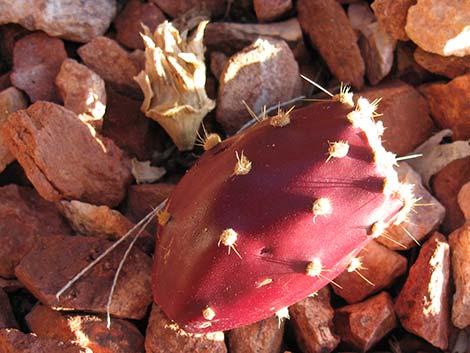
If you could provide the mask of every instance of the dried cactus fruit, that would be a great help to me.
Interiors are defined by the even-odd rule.
[[[188,37],[187,29],[181,32],[170,23],[166,21],[157,27],[153,35],[147,27],[143,26],[144,32],[142,36],[145,46],[145,70],[140,72],[135,78],[144,93],[144,100],[141,108],[145,115],[161,124],[175,143],[179,150],[189,150],[193,148],[199,127],[205,115],[215,107],[215,102],[208,97],[205,91],[206,71],[204,56],[203,36],[207,21],[201,21],[192,35]]]
[[[170,318],[174,320],[185,330],[192,332],[204,332],[230,329],[266,318],[302,299],[330,283],[344,270],[358,271],[360,267],[356,255],[369,241],[381,235],[387,225],[404,221],[415,200],[408,185],[400,184],[392,165],[397,164],[393,155],[381,146],[382,123],[375,121],[377,102],[371,103],[360,97],[355,104],[348,89],[339,93],[348,97],[332,96],[332,100],[289,112],[289,123],[280,128],[272,125],[268,118],[207,150],[176,187],[165,207],[172,219],[159,227],[153,274],[153,297]]]

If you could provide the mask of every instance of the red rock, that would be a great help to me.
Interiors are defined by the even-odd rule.
[[[87,353],[86,350],[70,342],[64,342],[53,339],[41,338],[33,334],[26,334],[16,329],[10,328],[5,329],[0,329],[0,351],[4,353],[40,353],[44,352],[51,353]]]
[[[157,183],[153,184],[131,185],[128,190],[128,194],[124,214],[131,220],[136,223],[142,219],[162,202],[169,197],[175,186],[174,184],[162,183]],[[155,220],[149,224],[147,228],[150,234],[156,234],[157,222]]]
[[[0,277],[0,288],[6,291],[7,292],[13,292],[19,289],[21,289],[25,287],[16,279],[5,279]]]
[[[93,353],[137,353],[144,352],[144,337],[134,325],[125,320],[113,318],[111,322],[111,328],[107,329],[107,323],[105,317],[93,315],[63,314],[38,303],[26,317],[26,321],[30,330],[41,338],[50,338],[65,342],[70,341],[74,342],[81,347],[90,349]]]
[[[301,87],[298,66],[290,49],[284,41],[266,38],[258,40],[250,46],[230,58],[220,78],[220,83],[216,115],[218,121],[227,133],[233,134],[245,123],[251,119],[245,107],[241,102],[243,99],[254,112],[259,113],[265,104],[268,107],[290,99],[299,95]],[[283,77],[282,81],[278,77]]]
[[[357,90],[363,86],[364,80],[365,65],[356,42],[357,39],[346,14],[340,4],[333,0],[319,0],[315,1],[299,0],[297,4],[298,17],[302,28],[314,45],[328,66],[330,70],[337,79],[343,82],[352,84]]]
[[[21,164],[29,179],[41,196],[50,201],[57,201],[61,199],[74,199],[98,205],[104,204],[112,207],[118,205],[124,197],[127,185],[131,182],[130,162],[127,156],[110,140],[100,136],[88,124],[82,123],[74,113],[58,105],[47,102],[37,102],[25,110],[21,110],[12,114],[2,130],[5,144]],[[57,146],[61,147],[58,154]]]
[[[165,20],[165,16],[158,7],[151,3],[144,3],[139,0],[130,0],[118,14],[114,20],[114,25],[116,29],[116,40],[121,44],[129,48],[136,49],[144,49],[143,41],[140,35],[142,28],[141,24],[146,25],[153,33],[159,24]]]
[[[432,232],[436,230],[445,217],[445,209],[430,193],[422,184],[421,177],[416,171],[405,162],[400,162],[398,167],[395,168],[398,173],[400,182],[414,185],[413,190],[413,195],[418,201],[412,212],[409,213],[407,220],[398,226],[394,225],[389,226],[386,231],[387,237],[378,237],[377,241],[393,250],[401,250],[408,249],[417,245],[416,242],[419,242]]]
[[[231,56],[246,47],[250,45],[260,37],[268,37],[285,41],[294,52],[297,47],[303,47],[303,39],[301,27],[296,17],[288,20],[280,22],[265,24],[259,24],[237,23],[223,22],[209,23],[206,28],[204,38],[204,44],[207,48],[209,52],[216,51],[223,52],[226,56]]]
[[[133,99],[125,95],[120,94],[114,90],[108,87],[107,90],[108,95],[107,104],[102,134],[111,139],[121,148],[131,156],[143,160],[151,160],[153,151],[159,142],[152,128],[152,122],[140,111],[141,101]]]
[[[390,296],[386,291],[381,293],[363,302],[346,306],[336,310],[334,319],[335,325],[335,329],[341,338],[341,340],[353,348],[362,351],[366,351],[370,349],[386,335],[396,327],[396,318],[393,309],[393,303]]]
[[[394,281],[405,273],[407,268],[407,261],[405,257],[381,245],[375,241],[372,241],[355,257],[360,260],[361,266],[355,270],[342,272],[334,281],[341,287],[333,286],[334,292],[343,298],[350,304],[359,302],[371,295],[391,286]],[[372,282],[372,285],[366,281]]]
[[[128,52],[124,49],[115,41],[109,38],[101,36],[96,38],[79,48],[77,52],[80,57],[87,66],[107,82],[120,92],[124,94],[130,94],[135,97],[141,97],[140,90],[138,84],[134,81],[134,77],[141,71],[143,67],[142,63],[137,60]]]
[[[467,222],[466,224],[454,231],[449,236],[449,241],[451,252],[453,277],[455,288],[455,293],[453,297],[452,308],[452,322],[454,326],[462,329],[470,325],[470,312],[469,308],[470,298],[470,283],[468,279],[470,275],[470,263],[468,260],[468,256],[470,249],[470,222]]]
[[[423,338],[435,346],[444,350],[448,347],[449,316],[450,278],[450,254],[449,245],[443,235],[437,232],[422,246],[417,260],[411,268],[407,279],[395,303],[395,309],[401,323],[406,330]]]
[[[10,77],[12,84],[16,87],[26,92],[32,102],[43,100],[58,102],[59,98],[54,85],[54,80],[60,69],[62,62],[66,59],[67,55],[62,40],[50,37],[44,33],[38,32],[27,35],[16,42],[13,54],[13,71]]]
[[[370,101],[381,98],[377,111],[382,114],[379,119],[383,122],[385,129],[383,137],[383,144],[386,149],[400,156],[404,156],[412,151],[423,142],[430,137],[435,129],[433,122],[429,116],[429,109],[426,102],[416,89],[406,83],[396,80],[359,93]]]
[[[51,234],[70,234],[70,229],[63,220],[54,205],[41,198],[32,188],[19,186],[11,184],[6,186],[0,187],[0,230],[0,244],[0,276],[6,278],[10,278],[14,277],[14,268],[20,261],[33,247],[41,238],[49,236]]]
[[[150,0],[154,3],[162,10],[171,17],[174,18],[179,16],[194,8],[203,8],[207,9],[210,13],[212,17],[217,17],[225,14],[227,6],[229,6],[229,0]]]
[[[59,72],[55,80],[56,85],[64,103],[64,107],[76,113],[82,121],[90,123],[97,131],[100,131],[103,123],[103,118],[106,107],[106,93],[104,81],[95,73],[83,65],[72,59],[65,59],[62,64]]]
[[[445,56],[464,56],[470,54],[470,41],[468,38],[468,25],[470,21],[470,13],[468,10],[468,4],[459,0],[449,0],[444,2],[437,0],[418,0],[416,4],[410,7],[408,11],[405,30],[410,39],[425,51]]]
[[[83,236],[49,236],[25,256],[15,270],[17,277],[33,295],[45,305],[60,308],[64,310],[89,311],[96,313],[105,313],[109,292],[118,265],[128,244],[124,243],[120,245],[57,299],[56,294],[69,280],[112,244],[111,242]],[[110,314],[120,318],[142,319],[145,315],[148,307],[152,300],[150,287],[151,258],[134,246],[127,259],[119,277],[110,308]]]
[[[394,58],[394,52],[396,44],[396,40],[391,37],[383,30],[378,22],[373,22],[362,29],[362,35],[360,38],[359,43],[366,67],[366,74],[370,84],[375,85],[388,75],[392,67]]]
[[[464,215],[465,219],[470,219],[470,181],[469,181],[462,186],[458,194],[457,200],[459,206],[461,210]]]
[[[458,76],[470,73],[470,56],[459,57],[457,56],[442,56],[437,54],[429,53],[425,51],[418,47],[415,51],[413,56],[416,62],[425,69],[430,72],[450,78],[454,78]]]
[[[13,87],[6,88],[8,89],[0,91],[0,129],[8,118],[10,114],[18,110],[23,109],[27,107],[27,102],[23,94],[17,89]],[[3,139],[0,134],[0,173],[4,170],[7,165],[11,163],[14,159],[14,157],[9,150],[4,144]]]
[[[146,333],[145,342],[145,349],[146,353],[167,353],[171,352],[186,353],[227,353],[227,349],[224,340],[224,332],[215,332],[202,335],[200,334],[194,335],[181,330],[176,324],[169,320],[160,308],[155,304],[153,304]]]
[[[470,88],[470,74],[466,74],[455,78],[448,83],[431,83],[420,86],[420,92],[425,96],[430,108],[432,116],[439,127],[453,129],[453,140],[463,140],[470,139],[470,103],[468,99],[468,92]]]
[[[52,2],[45,0],[32,1],[24,0],[7,0],[2,2],[2,7],[0,13],[0,24],[9,23],[17,23],[26,28],[32,31],[37,30],[41,30],[47,33],[51,36],[58,37],[73,41],[86,42],[97,36],[103,34],[108,28],[112,19],[116,12],[116,2],[112,0],[99,0],[88,2],[84,2],[80,0],[75,0]]]
[[[325,287],[312,296],[304,299],[289,308],[291,319],[290,323],[292,324],[297,342],[302,351],[308,353],[317,353],[332,352],[340,342],[339,338],[333,331],[333,323],[334,311],[330,304],[330,293],[328,287]]]
[[[292,4],[292,0],[254,0],[253,5],[256,16],[259,22],[268,22],[276,20],[282,17],[292,10],[293,6]]]
[[[464,184],[470,181],[470,157],[457,160],[450,163],[434,176],[432,182],[432,188],[435,196],[446,209],[446,214],[441,227],[445,234],[449,233],[463,225],[465,223],[465,219],[459,207],[457,200],[457,196],[459,191]]]
[[[230,353],[279,353],[281,347],[284,331],[284,321],[279,324],[279,319],[275,316],[252,324],[231,330],[228,334]]]
[[[8,296],[3,289],[0,288],[0,328],[18,328],[18,324],[16,321],[10,302]]]
[[[374,13],[382,27],[391,37],[397,40],[406,41],[409,39],[405,31],[406,19],[409,8],[416,3],[416,0],[375,0],[371,6],[374,12]]]

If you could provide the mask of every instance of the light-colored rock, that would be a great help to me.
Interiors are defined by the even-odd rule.
[[[356,35],[353,30],[345,12],[339,3],[335,0],[318,0],[314,1],[304,0],[298,0],[297,5],[298,17],[302,28],[327,64],[330,70],[337,79],[345,83],[350,83],[354,88],[359,89],[363,86],[364,81],[365,65],[358,46]]]
[[[66,291],[57,299],[56,294],[68,281],[104,251],[111,246],[112,242],[84,236],[49,236],[41,242],[23,258],[19,265],[15,269],[16,276],[35,297],[47,306],[64,310],[87,311],[95,313],[106,313],[106,306],[113,279],[117,268],[129,243],[121,244]],[[112,315],[120,318],[143,319],[152,300],[151,293],[151,258],[140,250],[134,247],[127,258],[119,277],[109,310]]]
[[[292,10],[293,7],[292,0],[254,0],[253,5],[256,16],[259,22],[270,22],[282,17]]]
[[[416,0],[375,0],[371,6],[374,12],[374,13],[382,27],[392,38],[402,41],[407,41],[409,39],[405,31],[406,19],[409,8],[416,3]]]
[[[416,62],[425,69],[430,72],[450,78],[454,78],[458,76],[470,73],[470,55],[462,57],[452,56],[443,56],[427,52],[418,47],[414,52],[413,56]]]
[[[134,325],[125,320],[113,318],[111,322],[111,326],[108,330],[106,319],[102,316],[79,314],[65,314],[54,310],[38,303],[28,314],[25,319],[31,331],[41,338],[46,338],[55,339],[64,342],[72,341],[83,348],[86,348],[95,353],[144,353],[144,337]]]
[[[453,278],[455,287],[455,291],[452,303],[452,322],[454,326],[462,329],[470,325],[470,283],[468,279],[470,275],[470,263],[468,260],[468,255],[470,252],[470,222],[468,222],[453,232],[449,236],[449,241],[451,252]]]
[[[347,11],[348,18],[351,24],[351,26],[355,31],[359,32],[370,24],[376,21],[376,18],[369,5],[366,1],[362,0],[349,4]]]
[[[359,302],[370,295],[378,292],[392,284],[396,278],[402,276],[406,271],[407,261],[405,257],[372,240],[356,257],[360,261],[361,265],[357,269],[350,271],[345,271],[334,280],[341,287],[333,286],[334,292],[343,298],[350,304]]]
[[[364,352],[370,349],[396,326],[396,320],[391,297],[386,291],[381,293],[363,302],[346,306],[336,310],[334,319],[335,325],[335,330],[340,336],[342,341],[356,349]]]
[[[376,120],[381,120],[385,128],[384,134],[382,139],[384,147],[389,151],[391,151],[399,156],[405,156],[411,152],[429,137],[435,129],[434,124],[429,115],[429,109],[425,100],[415,88],[401,81],[396,80],[358,93],[371,101],[381,98],[376,111],[382,115]]]
[[[411,268],[407,279],[395,303],[395,310],[404,328],[409,331],[423,338],[435,346],[444,350],[448,348],[449,316],[450,274],[450,254],[449,245],[443,235],[436,232],[421,248],[418,258]]]
[[[135,97],[141,97],[140,89],[133,78],[143,69],[143,63],[138,60],[130,53],[123,48],[114,40],[103,36],[95,38],[86,44],[77,49],[77,53],[86,65],[108,83],[121,93]]]
[[[87,42],[93,38],[103,34],[108,28],[116,12],[116,0],[96,0],[92,1],[70,0],[66,1],[58,0],[5,0],[0,2],[0,24],[11,23],[17,23],[32,31],[37,30],[42,30],[51,36],[60,37],[68,40],[80,42]]]
[[[62,64],[59,72],[55,80],[56,85],[64,103],[64,107],[76,113],[82,121],[89,123],[98,131],[101,130],[106,107],[106,95],[105,84],[101,77],[83,65],[72,59],[65,59]]]
[[[107,205],[111,207],[118,205],[124,199],[126,187],[131,182],[130,160],[112,141],[97,134],[91,126],[79,120],[76,114],[56,104],[47,102],[37,102],[25,110],[21,110],[13,113],[4,125],[2,130],[4,141],[6,145],[22,166],[31,182],[42,197],[50,201],[57,201],[61,199],[74,199],[98,205]],[[59,151],[56,146],[61,146]]]
[[[334,311],[330,303],[330,295],[329,288],[325,287],[313,295],[295,304],[289,308],[291,319],[291,323],[294,329],[297,342],[302,351],[306,353],[313,353],[332,352],[340,342],[340,338],[335,333],[333,326]]]
[[[0,92],[0,129],[6,121],[10,114],[18,110],[23,109],[27,107],[27,103],[26,99],[22,93],[17,89],[13,87],[8,88]],[[3,139],[0,134],[0,174],[5,168],[5,167],[15,159],[9,150],[4,144]]]
[[[41,32],[37,32],[28,35],[18,40],[15,44],[13,54],[13,71],[10,77],[12,84],[16,87],[26,92],[32,102],[43,100],[58,102],[59,98],[54,82],[62,63],[67,57],[63,41],[57,38],[51,37]]]
[[[420,92],[424,95],[429,105],[431,114],[438,125],[442,128],[448,128],[453,130],[453,140],[465,140],[470,139],[470,104],[468,98],[468,93],[470,89],[470,74],[466,74],[458,77],[447,83],[431,83],[423,85],[419,87]]]
[[[233,134],[245,123],[251,119],[246,107],[242,103],[242,99],[256,113],[260,113],[264,105],[268,107],[290,99],[299,95],[301,87],[298,66],[291,51],[286,42],[264,37],[230,58],[220,78],[220,83],[216,115],[217,120],[228,134]]]
[[[229,346],[230,353],[279,353],[283,338],[285,321],[279,322],[279,319],[275,316],[270,317],[270,318],[245,326],[234,329],[228,332]]]
[[[469,5],[467,1],[455,0],[449,0],[445,1],[437,0],[418,0],[417,3],[409,8],[405,30],[410,39],[425,51],[445,56],[461,56],[470,55],[470,16]]]
[[[0,244],[0,276],[6,278],[10,278],[14,277],[14,268],[21,260],[34,246],[41,239],[52,234],[70,234],[71,230],[59,214],[54,205],[40,197],[36,191],[29,187],[22,187],[13,184],[0,187]]]
[[[145,342],[145,349],[146,353],[167,353],[171,352],[186,353],[227,353],[227,348],[224,341],[224,332],[215,332],[202,335],[200,334],[190,334],[180,329],[175,323],[168,319],[162,310],[155,304],[153,304],[146,333]]]

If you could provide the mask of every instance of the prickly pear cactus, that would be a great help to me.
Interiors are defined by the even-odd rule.
[[[382,124],[374,120],[376,104],[360,98],[353,104],[352,94],[345,90],[328,101],[266,119],[242,133],[217,144],[206,152],[176,187],[161,215],[153,276],[153,291],[155,300],[169,316],[186,331],[201,332],[224,330],[261,320],[302,299],[328,284],[345,269],[355,270],[360,263],[355,256],[370,240],[381,235],[388,224],[403,222],[414,201],[410,187],[399,183],[393,167],[396,157],[381,146]]]

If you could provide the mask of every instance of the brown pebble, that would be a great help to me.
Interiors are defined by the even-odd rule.
[[[470,55],[462,57],[452,56],[443,56],[427,52],[418,47],[413,54],[414,58],[418,64],[428,71],[440,75],[445,76],[449,78],[454,78],[458,76],[470,73]]]
[[[259,22],[270,22],[278,19],[282,17],[292,10],[293,7],[292,0],[254,0],[253,5],[256,16]]]
[[[225,14],[230,0],[150,0],[155,4],[162,10],[171,17],[174,18],[179,16],[194,8],[203,8],[209,11],[212,17],[217,17]]]
[[[384,30],[394,39],[402,41],[407,41],[409,39],[405,31],[406,19],[409,7],[416,3],[416,0],[375,0],[371,5],[375,15]]]
[[[11,305],[9,298],[5,291],[1,288],[0,289],[0,328],[19,328],[18,324],[16,321]]]
[[[457,198],[460,209],[467,220],[470,219],[470,181],[469,181],[462,186],[458,194],[458,198]]]

